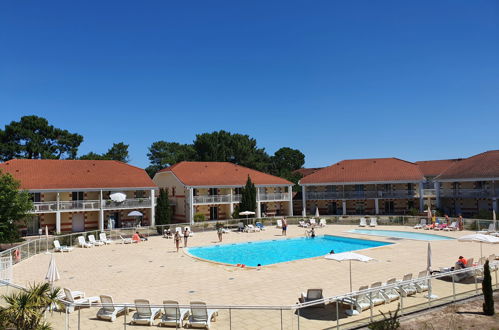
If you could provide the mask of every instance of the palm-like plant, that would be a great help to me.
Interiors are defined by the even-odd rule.
[[[59,288],[51,288],[50,284],[45,283],[39,284],[32,284],[28,289],[10,294],[2,296],[5,301],[5,307],[0,307],[0,327],[7,328],[33,330],[51,329],[50,325],[43,320],[44,313],[48,310],[52,310],[52,306],[61,306],[57,298],[59,292]]]

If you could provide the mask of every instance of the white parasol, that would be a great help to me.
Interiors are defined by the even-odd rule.
[[[317,207],[316,206],[315,217],[318,218],[320,217],[319,211],[319,208]]]
[[[482,243],[491,244],[499,244],[499,238],[490,235],[486,235],[477,233],[476,234],[472,234],[463,236],[459,238],[458,237],[458,241],[463,242],[479,242],[480,244],[480,253],[481,257],[483,256],[482,247]]]
[[[56,264],[54,255],[52,254],[47,273],[45,279],[51,284],[49,285],[53,285],[54,282],[60,279],[60,276],[58,272]]]
[[[119,192],[118,192],[110,195],[110,199],[113,201],[118,202],[122,202],[126,200],[126,194]]]

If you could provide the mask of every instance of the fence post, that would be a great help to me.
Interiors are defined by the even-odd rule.
[[[283,323],[282,310],[282,306],[280,309],[281,326],[281,330],[283,330]]]
[[[370,321],[372,324],[373,320],[373,309],[374,307],[372,299],[372,292],[369,292],[370,308]]]
[[[341,328],[340,327],[339,320],[339,304],[337,299],[336,301],[336,317],[337,329]]]
[[[231,313],[231,309],[229,306],[229,329],[231,330],[232,328]]]
[[[451,276],[452,280],[453,297],[453,302],[457,301],[456,300],[456,298],[455,285],[454,276]]]
[[[126,323],[127,323],[126,319],[128,312],[128,306],[125,307],[124,320],[124,324],[123,322],[124,326],[124,329],[126,330]]]
[[[301,309],[297,308],[297,329],[299,330],[300,328],[300,310]]]
[[[403,310],[403,299],[404,297],[401,293],[400,298],[400,311],[401,315],[404,315]]]
[[[81,308],[78,308],[78,330],[80,330],[80,316],[81,318],[80,312]]]
[[[27,248],[27,258],[31,257],[30,256],[30,241],[28,241]]]
[[[473,274],[475,283],[475,294],[478,295],[478,284],[476,274],[476,270],[473,270]]]

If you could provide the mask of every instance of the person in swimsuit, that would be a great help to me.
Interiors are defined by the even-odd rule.
[[[179,250],[181,238],[180,233],[177,231],[176,231],[174,236],[174,240],[177,251],[178,252]]]
[[[187,243],[190,232],[189,232],[188,228],[185,228],[184,231],[183,236],[184,234],[184,247],[187,247]]]

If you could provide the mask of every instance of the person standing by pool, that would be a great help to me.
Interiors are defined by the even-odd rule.
[[[221,225],[217,230],[217,231],[219,242],[222,242],[223,234],[223,228]]]
[[[460,214],[458,218],[458,225],[459,231],[463,231],[464,227],[464,221],[461,214]]]
[[[186,226],[184,229],[184,234],[183,232],[184,238],[184,247],[187,247],[187,244],[188,238],[190,234],[190,232],[188,228]]]
[[[286,236],[287,232],[287,221],[285,217],[283,217],[282,222],[282,236]]]
[[[179,231],[175,231],[174,240],[177,251],[177,252],[179,251],[180,243],[181,238],[180,233]]]
[[[445,213],[445,218],[447,226],[449,226],[451,222],[449,216],[446,214]]]

